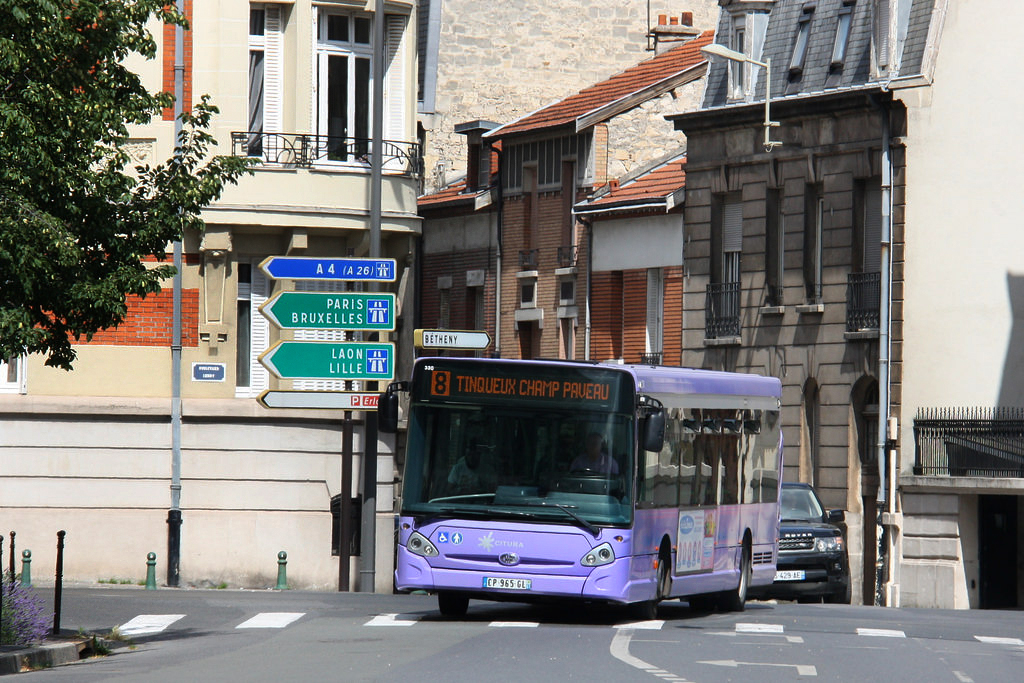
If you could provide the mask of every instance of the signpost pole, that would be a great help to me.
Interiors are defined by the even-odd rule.
[[[338,548],[339,552],[339,592],[348,592],[350,587],[350,546],[352,527],[351,502],[353,447],[353,429],[351,411],[345,411],[343,419],[341,489],[339,498],[340,516]]]

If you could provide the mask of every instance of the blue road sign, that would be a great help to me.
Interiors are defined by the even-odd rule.
[[[396,259],[342,258],[330,258],[271,256],[261,262],[260,268],[267,276],[273,279],[355,281],[392,282],[396,279]]]

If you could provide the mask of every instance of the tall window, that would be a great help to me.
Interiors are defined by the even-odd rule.
[[[265,132],[281,132],[282,53],[282,14],[279,6],[269,4],[254,6],[250,10],[249,35],[249,92],[247,129],[249,133],[247,153],[251,156],[263,156],[265,152]]]
[[[729,60],[729,91],[731,99],[741,99],[745,97],[746,89],[746,80],[745,76],[749,66],[744,62]],[[745,16],[734,17],[730,37],[730,48],[740,53],[747,54],[747,40],[745,22]]]
[[[789,66],[789,76],[790,80],[795,80],[801,77],[809,43],[810,27],[813,16],[814,8],[813,7],[805,7],[798,23],[797,33]]]
[[[742,204],[738,195],[733,195],[726,199],[723,205],[722,224],[721,283],[740,283],[740,258],[742,247]]]
[[[842,68],[845,61],[851,26],[854,0],[845,0],[839,11],[830,65],[830,70],[838,70]]]
[[[766,249],[765,253],[766,263],[765,279],[766,283],[766,306],[783,306],[785,235],[785,221],[782,209],[782,189],[771,189],[767,192],[765,209],[766,213]]]
[[[236,305],[236,396],[241,397],[255,396],[268,387],[269,376],[267,370],[258,362],[258,358],[269,346],[269,323],[258,310],[260,305],[267,299],[268,285],[266,277],[255,266],[256,262],[240,260],[237,264],[238,291]]]
[[[821,303],[822,291],[822,251],[824,208],[824,201],[820,188],[815,185],[807,185],[805,195],[803,264],[806,298],[808,303]]]
[[[322,9],[319,15],[317,50],[317,93],[318,135],[327,136],[327,159],[334,161],[358,160],[368,154],[370,129],[372,36],[372,20],[369,15]]]
[[[19,357],[0,360],[0,393],[20,393],[23,389],[24,367],[24,357]]]

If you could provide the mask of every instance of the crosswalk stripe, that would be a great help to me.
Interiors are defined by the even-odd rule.
[[[157,633],[161,632],[175,622],[183,618],[185,614],[163,614],[159,615],[147,614],[139,615],[118,627],[120,634],[127,636],[133,636]]]
[[[515,628],[519,627],[524,628],[534,628],[539,627],[539,622],[520,622],[498,621],[489,622],[489,627],[504,628]]]
[[[974,635],[974,637],[980,642],[991,644],[993,644],[1024,646],[1024,641],[1018,638],[984,636]]]
[[[905,632],[898,630],[880,629],[870,628],[857,628],[856,631],[857,635],[873,637],[883,637],[906,638]]]
[[[417,620],[404,619],[400,618],[403,615],[393,614],[382,614],[376,616],[365,624],[367,626],[410,626],[416,624]]]
[[[772,624],[736,623],[735,629],[737,633],[760,633],[781,634],[785,631],[783,625]]]
[[[665,622],[662,620],[646,620],[648,621],[643,621],[619,624],[614,625],[614,628],[619,629],[655,630],[659,630],[662,629]]]
[[[236,626],[237,629],[256,628],[283,628],[301,618],[306,613],[290,612],[266,612],[258,614]]]

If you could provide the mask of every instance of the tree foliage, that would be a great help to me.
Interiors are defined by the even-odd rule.
[[[169,263],[147,268],[145,258],[165,259],[168,244],[180,238],[187,229],[202,229],[200,210],[220,196],[226,182],[235,182],[249,168],[245,158],[209,156],[214,140],[207,131],[215,109],[205,97],[183,116],[183,130],[173,157],[156,167],[134,167],[125,148],[130,124],[147,124],[174,100],[170,93],[150,93],[124,62],[133,53],[152,60],[157,46],[146,25],[151,18],[182,25],[186,22],[166,0],[3,0],[0,4],[0,359],[28,353],[46,354],[46,364],[70,370],[76,356],[72,343],[122,323],[127,312],[126,295],[152,295],[175,271]]]

